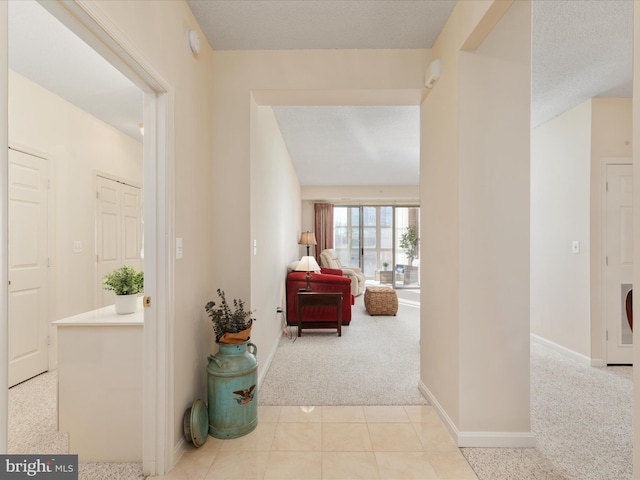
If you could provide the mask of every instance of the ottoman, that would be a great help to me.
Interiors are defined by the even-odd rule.
[[[389,287],[371,287],[367,286],[365,291],[364,300],[365,308],[370,315],[396,315],[398,308],[398,302],[396,293],[394,289]]]

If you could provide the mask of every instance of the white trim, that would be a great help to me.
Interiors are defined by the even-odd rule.
[[[94,183],[97,187],[97,182],[96,177],[100,177],[130,186],[139,189],[143,189],[142,183],[134,181],[108,173],[98,170],[94,170]]]
[[[177,465],[178,462],[182,457],[186,451],[187,447],[187,443],[183,434],[179,439],[177,443],[173,448],[171,462],[172,460],[173,465]]]
[[[273,344],[272,349],[262,367],[261,372],[258,378],[258,392],[259,392],[264,379],[276,354],[280,341],[284,333],[281,329],[280,335],[277,340]]]
[[[554,342],[539,336],[532,333],[530,335],[531,341],[542,345],[571,358],[577,361],[582,364],[589,366],[592,362],[591,358]]]
[[[0,453],[6,453],[8,440],[7,434],[8,426],[8,313],[7,305],[8,295],[8,247],[7,225],[8,211],[8,185],[6,180],[8,176],[8,29],[8,2],[2,1],[0,5],[0,179],[5,179],[0,182],[0,286],[0,306],[0,363],[0,399]]]
[[[530,432],[460,432],[458,436],[458,446],[461,448],[529,448],[536,447],[536,438],[534,434]]]
[[[451,436],[457,444],[458,431],[453,421],[444,409],[439,403],[437,399],[430,391],[421,379],[418,385],[419,390],[432,406],[438,415]]]
[[[461,448],[469,447],[490,448],[527,448],[536,446],[536,442],[535,435],[531,432],[460,432],[453,421],[424,383],[420,380],[418,387],[420,391],[427,399],[434,409],[449,432],[457,446]]]

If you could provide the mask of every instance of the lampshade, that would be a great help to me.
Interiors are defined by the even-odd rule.
[[[301,260],[299,261],[295,271],[316,272],[316,273],[320,272],[320,267],[313,256],[303,256]]]
[[[298,243],[301,245],[317,245],[314,233],[309,231],[305,231],[307,232],[302,232],[301,235],[300,239]]]

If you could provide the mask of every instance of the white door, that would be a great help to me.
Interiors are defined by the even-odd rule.
[[[98,302],[96,307],[102,307],[114,303],[114,296],[112,292],[104,290],[102,283],[104,276],[111,271],[124,265],[129,265],[139,270],[142,270],[141,250],[142,246],[141,197],[141,189],[110,179],[97,175],[96,241]]]
[[[606,180],[605,265],[605,307],[607,338],[607,350],[606,354],[607,364],[633,364],[633,335],[627,319],[625,304],[626,297],[632,286],[633,233],[632,202],[632,166],[628,164],[609,164],[606,168]]]
[[[8,230],[9,269],[8,320],[9,354],[9,387],[48,370],[48,352],[47,348],[49,323],[48,300],[48,165],[45,159],[10,149],[8,173],[9,195]]]

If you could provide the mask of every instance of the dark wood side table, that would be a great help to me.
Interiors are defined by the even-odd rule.
[[[337,327],[338,336],[341,336],[342,316],[342,304],[343,296],[341,292],[318,292],[302,290],[297,293],[298,310],[297,320],[298,318],[298,337],[301,336],[303,325],[308,328],[328,328]],[[325,321],[303,322],[303,307],[324,306],[335,307],[337,310],[337,318],[336,323]]]

